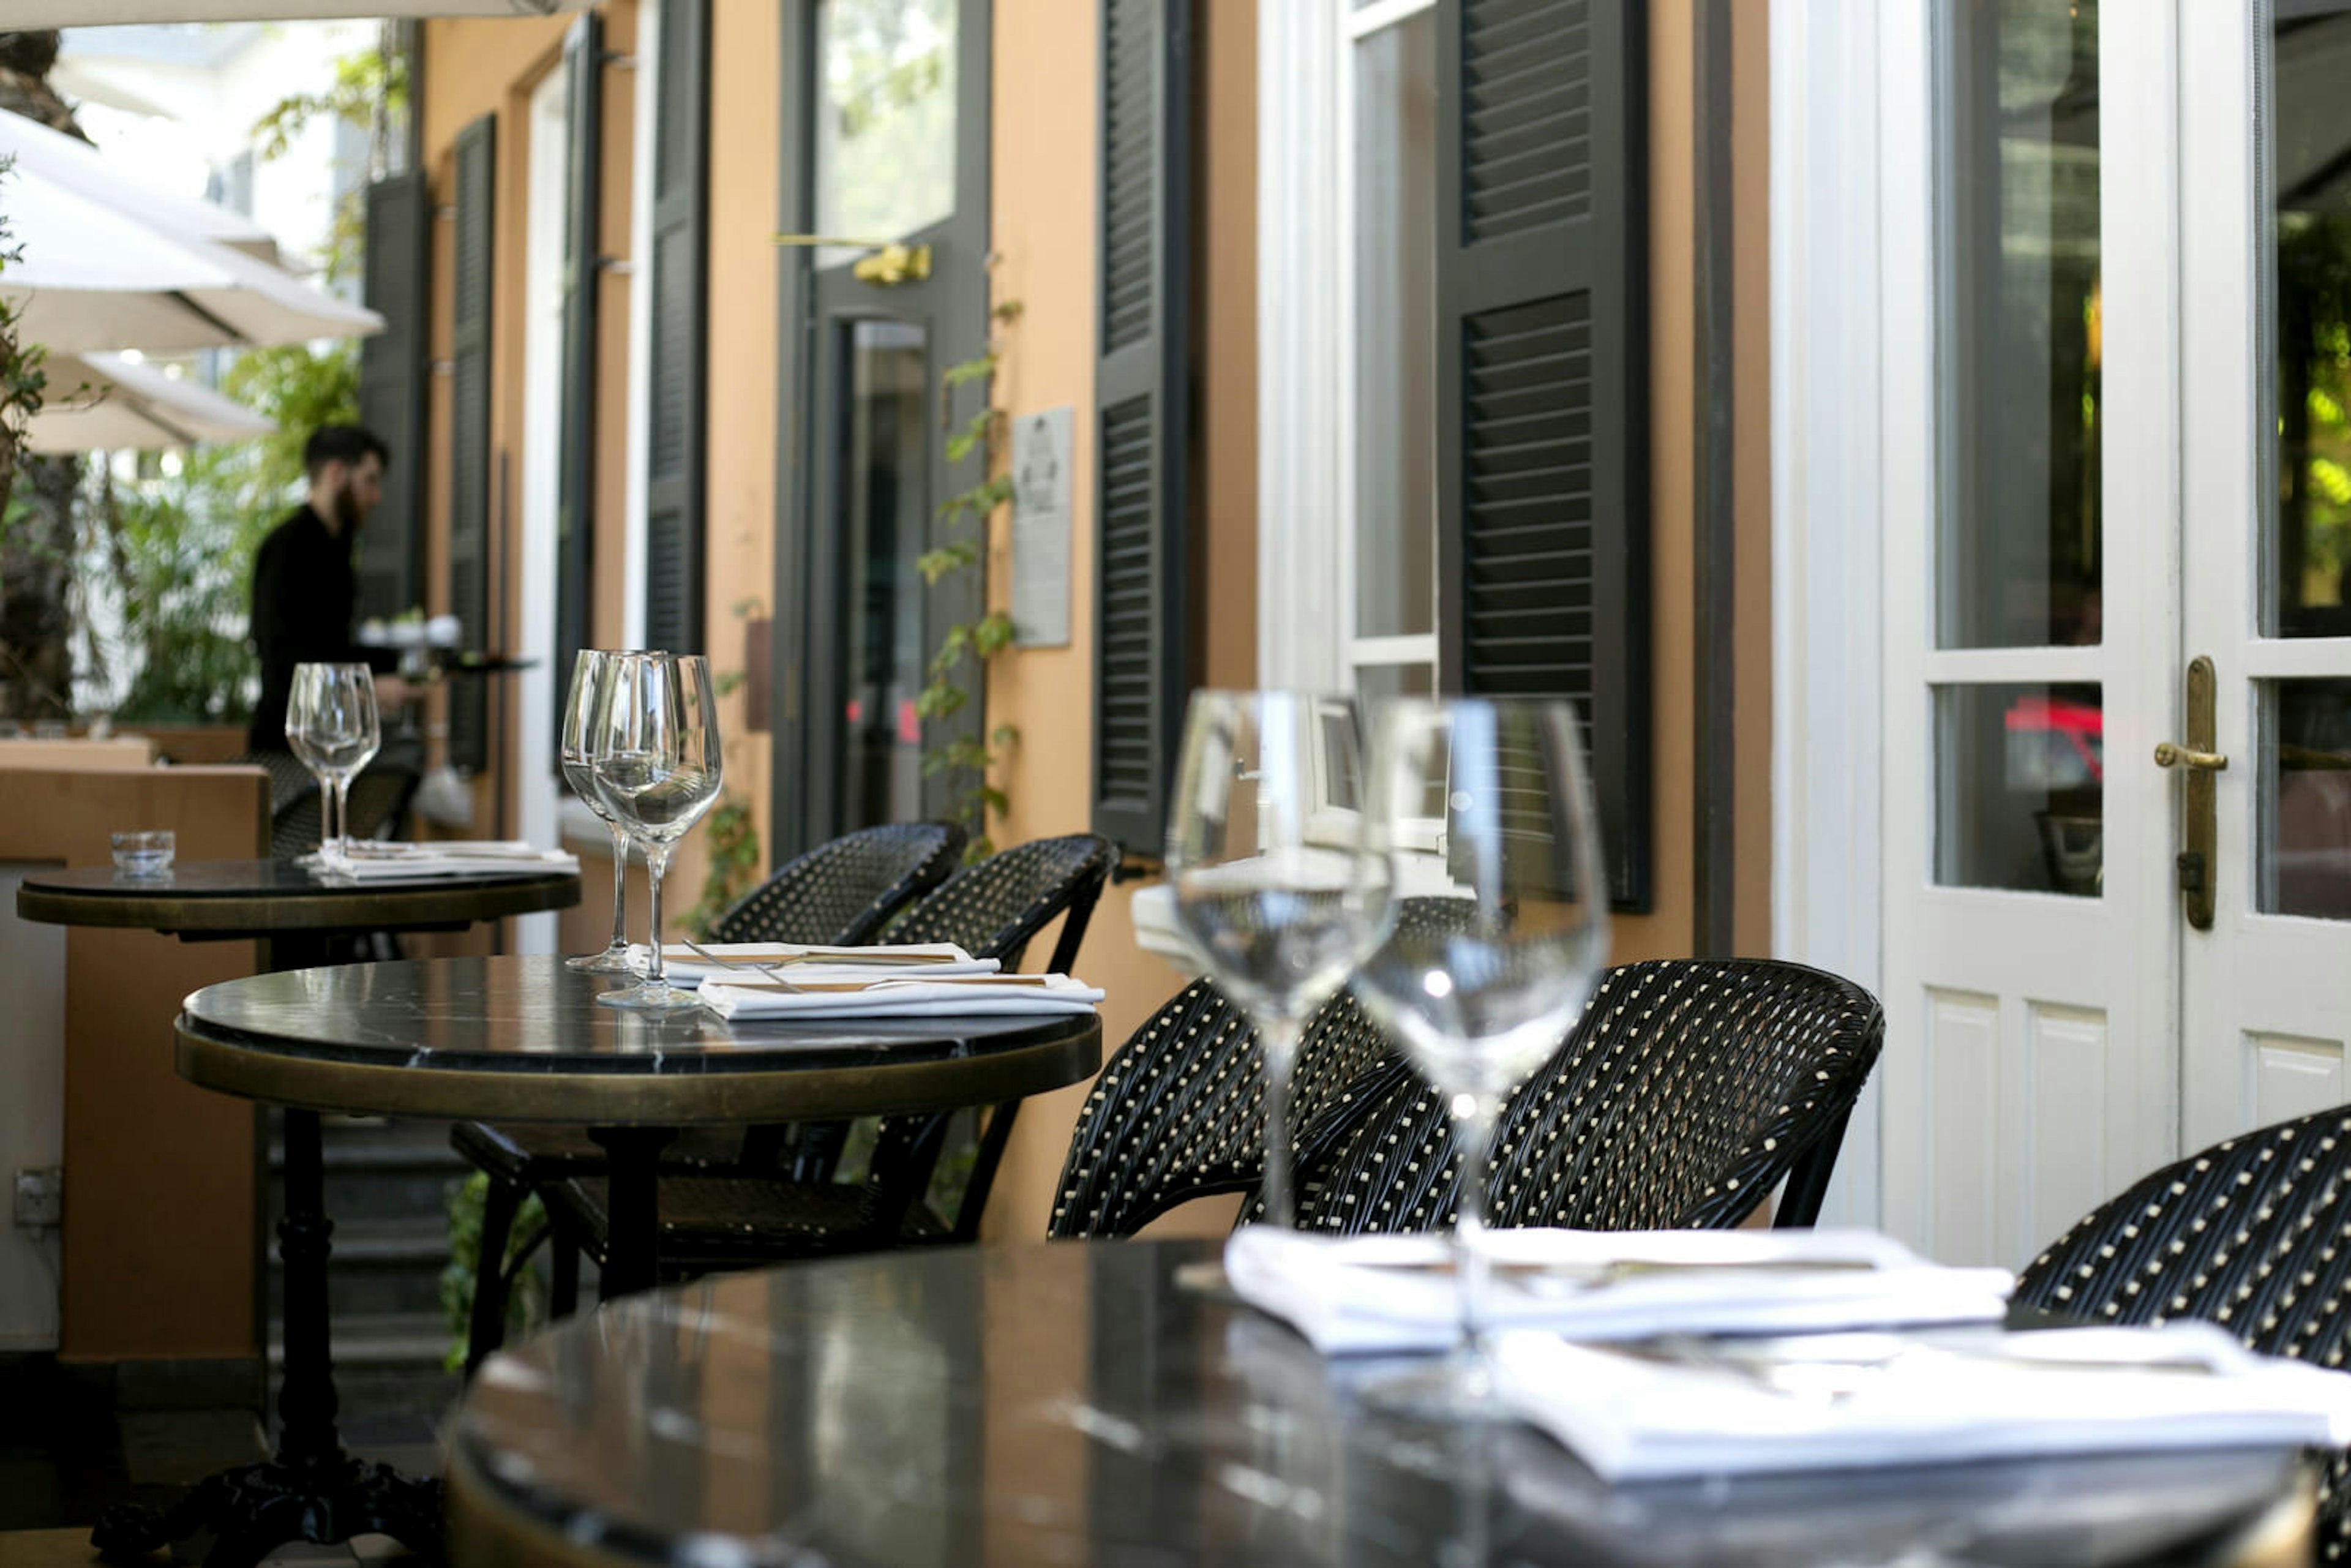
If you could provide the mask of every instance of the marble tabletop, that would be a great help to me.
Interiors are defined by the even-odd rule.
[[[29,920],[57,925],[145,929],[184,934],[262,936],[329,930],[392,930],[443,926],[569,907],[580,900],[580,881],[577,872],[534,869],[515,873],[359,883],[321,880],[287,860],[180,862],[160,876],[133,876],[107,868],[49,869],[28,873],[17,888],[18,915]]]
[[[620,981],[569,969],[558,956],[459,956],[311,968],[232,979],[191,994],[178,1023],[180,1071],[193,1082],[224,1092],[311,1108],[438,1117],[675,1126],[896,1113],[1001,1103],[1081,1080],[1100,1063],[1100,1023],[1093,1015],[731,1022],[705,1010],[654,1016],[600,1005],[595,998]]]
[[[2311,1471],[2292,1455],[2241,1451],[1742,1479],[1610,1490],[1550,1441],[1517,1425],[1438,1427],[1372,1411],[1288,1329],[1176,1279],[1213,1243],[1101,1242],[903,1253],[726,1277],[610,1303],[486,1362],[449,1427],[451,1551],[456,1568],[528,1560],[750,1568],[1030,1564],[1323,1564],[1647,1563],[1995,1563],[2010,1565],[2236,1562],[2252,1527],[2308,1528]]]

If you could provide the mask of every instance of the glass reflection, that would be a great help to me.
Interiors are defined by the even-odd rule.
[[[956,26],[959,0],[820,0],[817,18],[822,98],[816,115],[815,202],[817,231],[831,235],[900,240],[953,214],[956,206]],[[858,253],[829,249],[820,253],[819,266],[834,266]]]
[[[1979,0],[1949,8],[1947,155],[1951,166],[1947,277],[1949,382],[1943,423],[1954,458],[1938,523],[1938,645],[1951,648],[2095,643],[2101,640],[2100,374],[2100,135],[2096,0]]]
[[[927,516],[925,335],[919,327],[885,320],[862,320],[849,327],[840,525],[848,580],[842,605],[843,731],[838,785],[843,831],[921,818],[921,723],[914,706],[923,684],[923,584],[914,560],[924,550]]]
[[[2351,6],[2304,5],[2274,25],[2275,316],[2277,429],[2276,507],[2266,521],[2264,628],[2270,634],[2294,637],[2351,635],[2351,611],[2346,611],[2345,569],[2351,561],[2351,103],[2341,89],[2351,66]]]
[[[2340,919],[2351,917],[2351,678],[2264,682],[2262,703],[2275,752],[2263,768],[2260,859],[2256,882],[2263,912]]]
[[[2095,896],[2100,892],[2103,854],[2103,719],[2101,690],[2095,685],[1991,685],[1939,687],[1936,693],[1936,780],[1939,790],[1935,877],[1940,884]]]

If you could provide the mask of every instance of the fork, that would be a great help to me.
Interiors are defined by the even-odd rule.
[[[683,939],[685,946],[703,959],[722,969],[750,968],[789,991],[798,991],[799,988],[773,967],[752,959],[729,959],[715,954],[690,939]]]

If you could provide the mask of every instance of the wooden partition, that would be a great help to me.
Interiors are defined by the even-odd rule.
[[[39,739],[19,738],[0,739],[0,770],[124,771],[150,768],[155,760],[156,749],[152,742],[143,737],[119,737],[102,740],[81,738]]]
[[[172,1023],[184,995],[205,985],[256,972],[258,956],[253,942],[190,942],[146,932],[71,929],[67,936],[63,1261],[61,1358],[84,1362],[248,1360],[259,1346],[255,1297],[255,1117],[250,1103],[188,1086],[174,1071]],[[110,864],[110,833],[126,829],[171,829],[180,859],[252,859],[268,854],[268,778],[258,767],[141,768],[137,770],[0,768],[0,861],[101,867]]]

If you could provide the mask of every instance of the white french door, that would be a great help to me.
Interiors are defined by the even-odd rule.
[[[1942,1260],[2018,1264],[2108,1193],[2171,1155],[2178,1134],[2178,994],[2169,789],[2147,756],[2171,722],[2179,630],[2179,38],[2170,0],[2100,6],[2093,0],[1917,1],[1882,13],[1883,426],[1886,1057],[1882,1070],[1882,1210],[1886,1226]]]
[[[2351,224],[2350,0],[1991,0],[1958,6],[1912,0],[1884,14],[1880,212],[1885,762],[1883,1216],[1887,1227],[1943,1259],[2019,1264],[2094,1204],[2177,1153],[2262,1123],[2343,1103],[2351,1014]]]
[[[2245,1128],[2346,1103],[2345,1042],[2351,1038],[2351,105],[2341,87],[2351,66],[2351,0],[2196,1],[2182,11],[2183,298],[2185,654],[2210,661],[2215,707],[2210,750],[2229,760],[2209,778],[2210,807],[2181,787],[2183,850],[2210,861],[2209,912],[2189,909],[2181,941],[2183,1141],[2195,1148]]]

